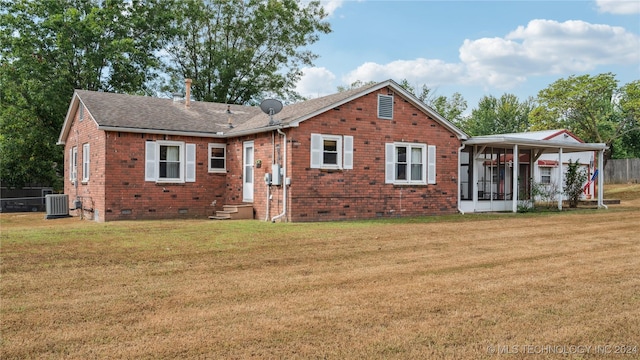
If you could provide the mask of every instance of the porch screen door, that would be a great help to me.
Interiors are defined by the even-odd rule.
[[[253,202],[254,186],[254,141],[243,142],[243,202]]]

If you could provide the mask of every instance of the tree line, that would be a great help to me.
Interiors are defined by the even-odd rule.
[[[20,186],[37,183],[61,187],[63,153],[56,143],[74,89],[80,89],[146,95],[169,94],[184,87],[183,79],[192,78],[192,94],[196,100],[238,104],[255,104],[267,94],[291,101],[302,99],[293,89],[301,76],[301,66],[311,66],[317,55],[305,49],[318,40],[320,35],[332,31],[319,1],[301,3],[297,0],[131,0],[0,0],[0,177],[3,186]]]
[[[467,103],[461,94],[456,92],[452,96],[436,95],[434,91],[426,85],[414,86],[406,79],[401,80],[400,85],[438,113],[472,136],[515,133],[541,130],[568,129],[586,142],[606,143],[609,148],[604,158],[640,158],[640,79],[620,86],[614,73],[603,73],[595,75],[575,75],[560,79],[539,91],[536,98],[532,97],[521,100],[514,94],[506,93],[499,97],[488,95],[481,98],[476,108],[467,113]],[[338,87],[339,92],[371,83],[356,81],[348,86]]]
[[[474,136],[558,129],[568,129],[586,142],[605,143],[610,148],[606,153],[606,158],[629,158],[640,157],[640,79],[620,86],[613,73],[603,73],[595,75],[571,76],[557,80],[544,89],[539,91],[536,98],[530,97],[521,101],[515,94],[506,93],[499,97],[489,95],[481,98],[476,108],[466,115],[467,104],[459,93],[454,93],[449,99],[445,96],[430,96],[432,90],[424,85],[418,90],[403,79],[402,85],[424,102],[470,135]]]
[[[287,102],[300,101],[304,98],[293,89],[302,76],[301,67],[312,66],[317,55],[307,49],[323,35],[332,31],[319,1],[277,0],[60,0],[53,1],[0,0],[0,178],[3,186],[21,187],[27,184],[45,184],[59,188],[62,182],[63,154],[56,142],[74,89],[80,89],[155,96],[167,94],[183,87],[183,78],[192,78],[192,94],[196,100],[249,105],[256,104],[266,96],[275,96]],[[437,96],[425,85],[417,89],[404,79],[401,84],[424,102],[471,135],[493,134],[565,127],[587,141],[604,142],[611,146],[610,158],[640,157],[640,126],[638,120],[640,105],[640,80],[619,87],[614,73],[595,75],[575,76],[557,81],[539,93],[537,99],[520,100],[510,93],[497,98],[488,95],[466,116],[467,104],[462,95]]]

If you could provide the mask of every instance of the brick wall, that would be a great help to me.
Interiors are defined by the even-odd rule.
[[[69,136],[66,140],[64,150],[64,193],[69,195],[69,206],[71,214],[97,220],[104,221],[104,187],[106,179],[105,174],[105,132],[98,130],[97,125],[85,109],[82,111],[78,111],[74,114]],[[83,181],[83,144],[90,144],[89,181]],[[73,147],[77,147],[77,182],[73,183],[70,179],[70,151]],[[76,200],[81,202],[81,210],[75,206]],[[82,112],[82,120],[80,117]]]
[[[394,96],[394,120],[377,119],[377,93],[371,93],[300,124],[298,128],[290,129],[289,167],[293,169],[290,191],[291,210],[287,218],[292,221],[313,221],[449,214],[457,212],[457,153],[460,143],[455,135],[399,96]],[[399,185],[385,184],[385,144],[391,142],[425,143],[436,146],[437,185]],[[323,170],[310,168],[310,133],[341,135],[350,135],[354,137],[354,166],[352,170]],[[387,89],[381,89],[380,94],[387,94]]]
[[[106,132],[106,155],[105,212],[105,220],[182,218],[202,218],[214,214],[216,210],[221,210],[224,202],[226,173],[208,173],[208,144],[221,141],[215,139],[183,136]],[[177,141],[196,145],[196,182],[174,183],[157,183],[153,181],[145,181],[145,145],[147,141],[156,141],[159,140]]]
[[[76,199],[82,202],[83,216],[99,221],[138,219],[182,218],[203,217],[214,214],[215,210],[221,210],[225,200],[226,173],[208,173],[208,144],[221,141],[208,138],[98,131],[97,125],[85,110],[83,120],[79,121],[79,110],[75,115],[65,147],[65,179],[64,192],[69,195],[70,209],[75,208]],[[196,144],[196,182],[178,184],[149,182],[145,180],[145,142],[157,140],[170,140]],[[78,146],[78,181],[76,187],[70,180],[70,148]],[[90,143],[90,177],[88,181],[82,182],[83,143]],[[72,215],[81,215],[80,210],[71,210]],[[211,206],[215,200],[216,206]]]
[[[253,141],[254,151],[254,180],[253,185],[254,189],[253,200],[254,215],[256,219],[268,220],[282,212],[282,187],[265,185],[264,177],[266,173],[272,173],[272,164],[277,163],[283,165],[282,137],[275,132],[271,132],[236,138],[228,139],[228,162],[229,166],[226,187],[225,204],[238,204],[243,203],[243,143]],[[261,165],[255,165],[259,161]]]

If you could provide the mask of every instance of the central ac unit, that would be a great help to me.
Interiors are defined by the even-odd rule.
[[[65,217],[69,217],[68,195],[64,194],[49,194],[45,196],[46,210],[46,219],[52,219]]]

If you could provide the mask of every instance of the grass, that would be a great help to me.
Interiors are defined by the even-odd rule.
[[[0,214],[1,258],[1,325],[0,359],[51,358],[79,359],[96,358],[351,358],[442,358],[461,359],[496,358],[494,351],[509,349],[516,358],[640,358],[640,240],[637,234],[640,217],[640,193],[634,185],[625,190],[607,187],[624,201],[608,210],[582,210],[550,213],[465,215],[374,221],[297,224],[274,224],[255,221],[146,221],[99,224],[76,219],[42,220],[42,214]],[[573,346],[592,346],[589,353],[525,355],[523,350]],[[595,350],[595,346],[629,346],[627,356]]]
[[[622,200],[632,201],[640,199],[640,184],[614,184],[612,185],[608,185],[605,191],[605,195],[614,198]]]

